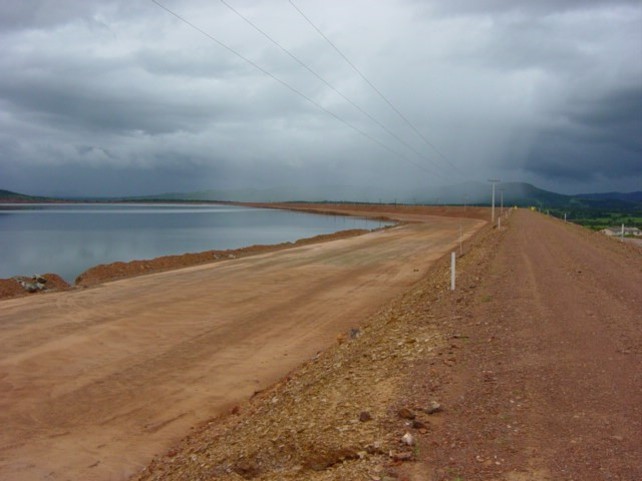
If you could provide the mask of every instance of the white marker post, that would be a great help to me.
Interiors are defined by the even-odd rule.
[[[455,289],[456,267],[456,253],[452,251],[451,256],[451,291],[454,291]]]
[[[494,225],[495,221],[495,185],[501,181],[498,179],[491,179],[488,181],[492,183],[492,198],[491,219],[491,225]]]
[[[621,241],[624,242],[624,234],[625,228],[624,224],[622,224],[621,229]]]

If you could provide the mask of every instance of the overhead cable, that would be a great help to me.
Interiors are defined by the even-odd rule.
[[[238,16],[277,47],[328,87],[378,126],[392,137],[419,157],[430,162],[434,162],[392,131],[377,119],[340,91],[333,85],[288,49],[284,47],[277,41],[231,5],[225,0],[218,0],[224,5]]]
[[[416,167],[429,173],[443,178],[440,174],[429,171],[426,167],[413,161],[403,154],[393,149],[379,140],[362,130],[352,124],[326,108],[299,90],[262,67],[250,59],[246,57],[215,37],[175,12],[162,4],[156,0],[150,0],[155,4],[179,20],[208,38],[233,54],[237,56],[264,74],[281,84],[288,89],[306,100],[320,110],[324,112],[351,129],[387,151],[404,160],[410,163]]]
[[[447,158],[433,143],[428,140],[410,120],[361,72],[361,71],[315,24],[292,0],[288,0],[292,6],[314,29],[345,61],[379,96],[404,122],[407,125],[429,146],[445,161],[453,168],[463,175],[460,169]]]

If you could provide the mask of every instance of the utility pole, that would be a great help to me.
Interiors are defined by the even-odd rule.
[[[496,184],[500,182],[500,180],[498,179],[488,179],[490,180],[488,181],[492,183],[492,201],[491,220],[491,224],[494,225],[495,223],[495,192]]]

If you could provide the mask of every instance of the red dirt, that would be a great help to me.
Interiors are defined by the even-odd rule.
[[[642,256],[638,248],[611,241],[602,235],[522,209],[503,221],[504,230],[485,228],[459,258],[458,289],[454,292],[447,291],[449,258],[441,259],[415,286],[369,319],[356,338],[347,337],[254,399],[231,410],[233,414],[210,421],[152,463],[136,480],[311,481],[371,480],[376,481],[639,481],[642,477],[642,313]],[[444,409],[431,415],[426,409],[437,399]],[[406,433],[412,434],[414,446],[406,446],[400,441]]]
[[[225,276],[204,276],[210,267],[204,266],[127,280],[87,290],[25,299],[24,310],[35,319],[54,309],[70,309],[61,324],[27,322],[12,334],[5,308],[21,300],[3,301],[0,312],[4,357],[0,359],[0,393],[22,393],[19,409],[3,402],[5,432],[25,434],[0,444],[0,473],[28,480],[38,462],[60,467],[69,478],[124,479],[138,451],[159,456],[134,479],[140,480],[301,481],[640,481],[642,474],[642,252],[638,247],[523,209],[502,220],[502,231],[486,226],[464,245],[464,256],[458,259],[457,291],[449,292],[449,257],[430,259],[412,276],[421,255],[406,263],[396,257],[408,255],[408,246],[436,242],[430,229],[387,245],[377,243],[376,254],[362,254],[362,241],[421,224],[302,249],[309,254],[327,252],[315,266],[358,263],[370,257],[397,259],[366,278],[355,273],[317,281],[311,289],[299,270],[300,249],[230,261]],[[197,319],[226,317],[229,308],[244,310],[253,306],[260,310],[234,339],[202,333]],[[282,308],[267,307],[270,296],[252,299],[267,279],[245,262],[274,266],[276,279],[292,278],[297,300],[282,300]],[[375,212],[371,206],[303,206],[299,208],[382,216],[398,211],[396,217],[412,222],[419,213],[389,206]],[[234,294],[212,308],[210,298],[227,283],[237,262],[254,275],[244,280],[244,297]],[[322,334],[309,323],[329,310],[343,317]],[[359,290],[379,284],[382,275],[397,280],[358,303]],[[202,397],[217,377],[237,382]],[[239,351],[214,361],[206,356],[206,346],[220,352]],[[337,331],[343,331],[334,345],[314,355],[321,337],[326,346]],[[26,396],[32,388],[47,391],[48,382],[58,386],[42,398]],[[113,354],[124,355],[119,362],[104,362],[101,343]],[[175,437],[203,419],[209,419],[172,447]],[[259,321],[266,317],[283,326],[270,334]],[[114,451],[114,443],[128,440],[130,452]],[[245,359],[243,374],[230,372],[232,364]],[[23,364],[23,382],[16,384],[15,363]],[[175,349],[150,357],[144,353],[174,345]],[[431,415],[427,409],[435,399],[444,409]],[[218,409],[211,408],[222,396],[234,400]],[[177,314],[178,304],[190,305],[190,315]],[[33,437],[34,421],[48,433]],[[412,447],[400,442],[406,432],[413,436]],[[168,288],[151,300],[147,297],[161,285]],[[148,295],[133,286],[151,283]],[[468,215],[488,215],[488,210],[469,210]],[[95,308],[112,310],[118,322],[109,321],[110,314]],[[330,297],[318,289],[336,286]]]
[[[28,293],[20,284],[17,279],[0,279],[0,299],[7,298],[18,297],[26,295],[33,295],[37,293]],[[70,289],[70,285],[58,275],[53,273],[48,273],[41,276],[47,280],[46,289],[39,292],[52,292]]]
[[[300,246],[346,238],[364,234],[367,230],[353,229],[272,245],[255,245],[237,249],[219,250],[210,250],[196,253],[162,256],[157,258],[97,265],[80,274],[75,280],[75,286],[84,287],[94,286],[105,282],[175,269],[260,254]],[[267,208],[275,208],[321,214],[353,215],[378,219],[398,221],[422,221],[424,215],[433,215],[463,218],[486,219],[485,209],[470,207],[466,209],[449,207],[359,204],[266,203],[249,203],[240,205]],[[0,279],[0,299],[45,293],[51,289],[34,293],[28,293],[13,279]],[[72,287],[56,274],[46,274],[52,277],[53,290],[67,289]]]
[[[289,248],[347,238],[363,234],[368,230],[353,229],[330,234],[324,234],[291,242],[269,245],[255,245],[237,249],[221,250],[210,250],[197,253],[191,253],[163,256],[148,260],[135,260],[127,262],[117,262],[95,266],[80,274],[76,279],[75,284],[82,287],[88,287],[109,281],[186,267],[205,264],[281,250]]]
[[[467,238],[484,224],[475,220],[424,216],[424,221],[358,236],[208,264],[113,281],[92,288],[2,301],[0,312],[0,426],[0,478],[16,480],[49,479],[124,479],[144,466],[155,453],[163,451],[188,431],[189,427],[227,411],[233,403],[243,402],[334,342],[337,334],[358,325],[379,307],[423,277],[440,254],[455,247],[462,227]]]
[[[428,358],[415,369],[415,376],[428,376],[427,388],[417,390],[416,382],[408,386],[419,402],[438,396],[448,408],[432,432],[420,441],[420,475],[410,476],[414,469],[406,469],[409,479],[450,480],[606,480],[639,481],[642,477],[642,274],[642,252],[582,228],[521,210],[502,234],[496,247],[489,251],[488,267],[477,277],[463,284],[461,293],[451,305],[454,322],[443,324],[451,344],[443,353],[450,361],[446,364]]]

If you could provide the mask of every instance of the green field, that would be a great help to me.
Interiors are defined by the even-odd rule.
[[[567,220],[594,230],[601,230],[608,227],[618,227],[623,224],[627,227],[637,227],[642,229],[642,210],[632,209],[622,209],[606,211],[598,209],[584,209],[578,210],[550,209],[550,214],[560,218],[564,218],[564,214],[567,213]]]

